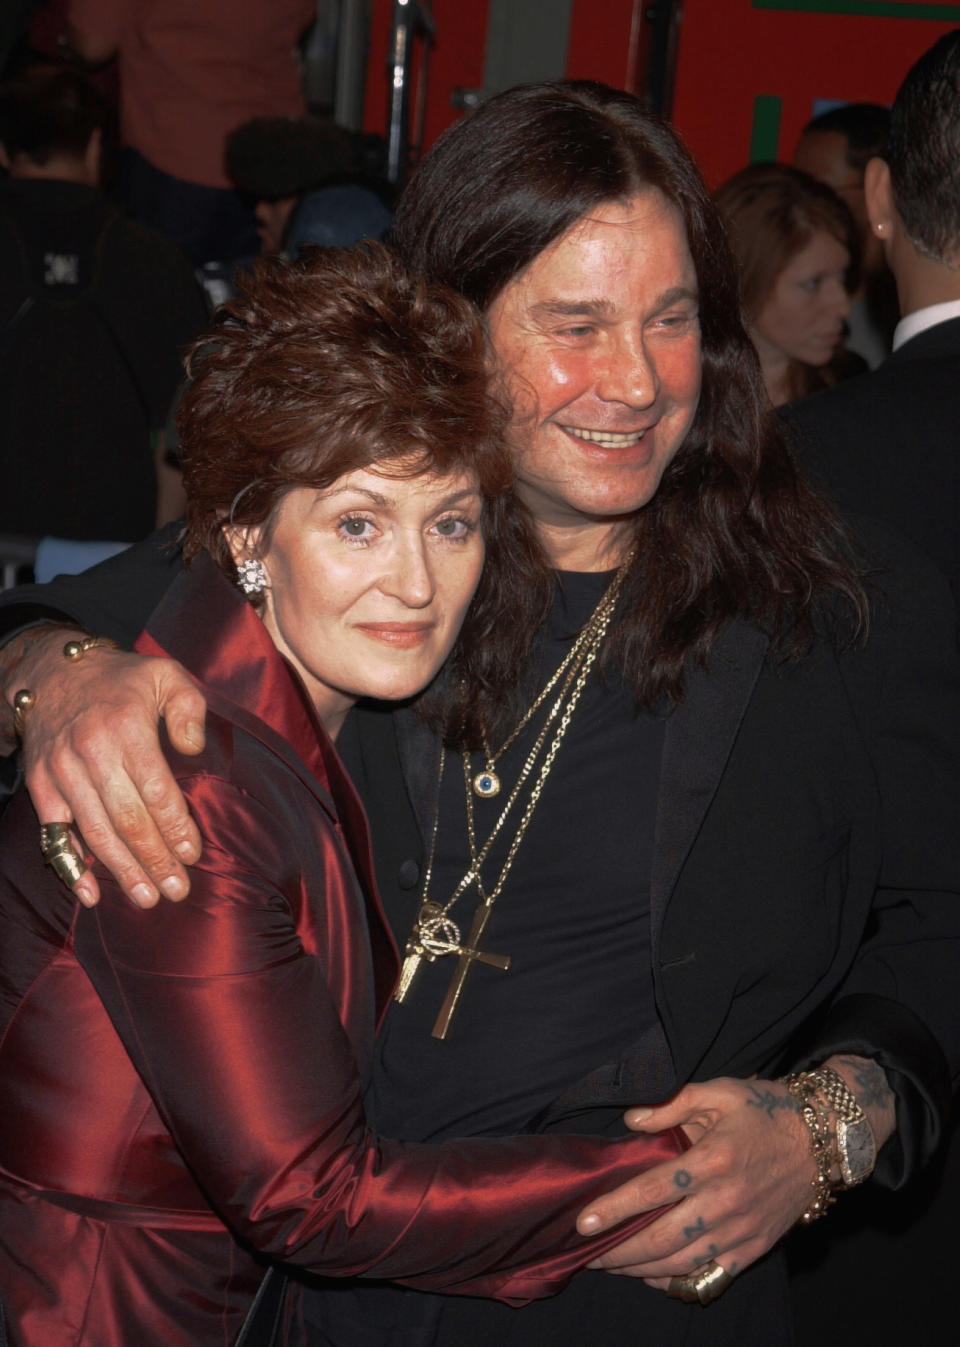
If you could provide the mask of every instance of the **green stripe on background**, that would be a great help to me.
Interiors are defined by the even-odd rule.
[[[960,4],[904,3],[903,0],[750,0],[753,9],[844,15],[929,20],[946,22],[960,20]]]
[[[754,107],[749,159],[751,163],[776,160],[779,138],[782,100],[779,96],[759,95],[754,99]]]

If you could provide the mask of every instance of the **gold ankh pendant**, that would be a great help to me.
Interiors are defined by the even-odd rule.
[[[459,953],[461,940],[459,928],[445,913],[439,904],[427,900],[422,903],[414,926],[405,948],[405,956],[394,998],[395,1002],[402,1003],[406,996],[424,959],[431,962],[446,954]]]

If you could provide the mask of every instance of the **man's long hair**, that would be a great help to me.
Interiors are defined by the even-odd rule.
[[[624,615],[613,634],[610,652],[645,704],[680,698],[688,663],[705,661],[721,629],[738,615],[764,626],[784,657],[797,657],[810,645],[824,611],[846,610],[847,632],[857,634],[866,623],[866,600],[843,526],[831,507],[801,480],[783,441],[777,417],[767,400],[757,359],[741,319],[736,268],[722,223],[689,154],[672,128],[647,112],[635,97],[590,81],[521,86],[494,97],[443,135],[405,190],[398,207],[394,240],[409,267],[458,289],[483,310],[543,251],[593,209],[656,188],[673,204],[682,219],[699,282],[703,372],[702,392],[693,425],[655,494],[632,521],[637,554],[625,586]],[[516,567],[544,572],[526,627],[491,639],[485,658],[520,668],[553,593],[548,568],[534,538],[516,538]],[[476,704],[470,717],[505,724],[517,708]]]

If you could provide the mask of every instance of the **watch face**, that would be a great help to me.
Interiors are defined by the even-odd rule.
[[[851,1187],[867,1178],[873,1170],[876,1157],[876,1148],[874,1136],[868,1120],[864,1117],[854,1122],[837,1121],[837,1145],[843,1182],[846,1187]]]

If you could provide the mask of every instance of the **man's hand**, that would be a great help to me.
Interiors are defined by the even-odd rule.
[[[597,1233],[643,1211],[674,1201],[676,1205],[643,1231],[597,1260],[592,1266],[640,1278],[665,1291],[672,1277],[687,1275],[713,1259],[734,1276],[766,1253],[799,1219],[812,1200],[816,1171],[809,1132],[795,1100],[780,1081],[721,1078],[687,1086],[663,1106],[627,1111],[627,1123],[636,1131],[654,1131],[675,1125],[682,1126],[693,1145],[675,1160],[650,1170],[586,1207],[577,1222],[582,1234]],[[845,1055],[832,1057],[825,1063],[840,1073],[868,1116],[879,1150],[896,1128],[895,1102],[882,1068],[870,1059]]]
[[[641,1278],[664,1291],[672,1277],[687,1275],[713,1259],[734,1276],[765,1253],[798,1220],[811,1199],[816,1171],[807,1130],[795,1101],[779,1082],[721,1078],[687,1086],[663,1106],[628,1111],[627,1121],[635,1130],[650,1131],[681,1124],[693,1144],[682,1156],[645,1173],[588,1206],[577,1223],[582,1234],[597,1233],[641,1211],[672,1202],[677,1204],[642,1232],[600,1258],[593,1266]]]
[[[74,821],[87,847],[113,873],[127,895],[142,908],[156,904],[160,892],[174,901],[185,897],[190,887],[185,867],[200,855],[200,837],[160,750],[157,719],[163,715],[170,741],[179,752],[193,755],[203,749],[205,705],[202,695],[178,663],[99,648],[90,649],[76,662],[67,662],[62,653],[65,642],[85,635],[60,627],[39,627],[22,634],[12,651],[5,649],[3,699],[8,708],[18,688],[33,690],[36,700],[24,717],[23,758],[25,778],[40,822]],[[89,871],[73,886],[77,897],[89,907],[97,902],[100,889]]]

